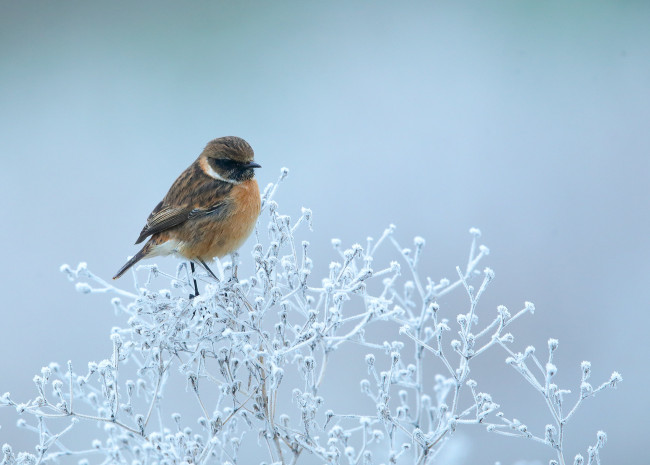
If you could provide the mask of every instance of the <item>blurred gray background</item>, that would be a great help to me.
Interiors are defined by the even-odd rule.
[[[3,267],[1,283],[0,389],[24,400],[35,395],[31,379],[46,362],[72,360],[79,367],[110,354],[109,329],[123,321],[114,316],[107,296],[80,296],[58,271],[59,264],[86,261],[94,272],[108,279],[136,248],[132,245],[146,217],[176,177],[213,137],[232,134],[246,138],[257,152],[260,185],[275,180],[282,165],[292,170],[278,197],[283,211],[297,218],[303,205],[314,209],[314,231],[309,237],[323,268],[332,258],[328,239],[339,236],[347,245],[379,234],[389,222],[398,225],[397,236],[405,245],[416,234],[427,238],[423,267],[434,277],[453,276],[455,264],[465,264],[469,243],[468,227],[479,226],[492,253],[484,263],[496,270],[496,279],[481,304],[485,315],[501,303],[514,310],[530,299],[538,311],[513,327],[517,351],[532,343],[542,351],[549,337],[559,338],[559,383],[577,388],[581,360],[592,360],[594,381],[608,378],[614,369],[623,373],[624,384],[589,401],[570,424],[568,435],[572,453],[585,453],[598,428],[610,433],[602,456],[606,463],[632,463],[647,458],[648,375],[650,182],[650,3],[645,1],[509,1],[483,2],[171,2],[1,1],[0,6],[0,137]],[[492,393],[508,412],[540,431],[550,419],[542,403],[495,352],[491,368],[477,373],[481,389]],[[462,432],[464,463],[514,463],[518,459],[547,463],[552,456],[545,446],[488,434],[481,428]],[[0,409],[0,440],[26,450],[34,445],[35,435],[15,429],[16,412]]]

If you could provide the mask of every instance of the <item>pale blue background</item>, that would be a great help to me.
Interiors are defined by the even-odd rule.
[[[348,244],[379,234],[388,223],[398,224],[398,236],[405,244],[416,234],[429,239],[423,264],[433,277],[453,276],[453,267],[466,261],[469,226],[479,226],[492,253],[487,262],[498,276],[482,303],[489,314],[498,303],[517,309],[526,300],[534,301],[538,312],[514,327],[518,350],[532,343],[542,349],[548,336],[560,338],[559,381],[575,389],[582,359],[592,360],[595,381],[617,369],[626,379],[620,389],[590,400],[569,426],[568,441],[583,455],[599,428],[610,434],[602,456],[606,463],[630,463],[647,458],[648,375],[650,186],[650,3],[643,1],[512,1],[482,2],[170,2],[4,1],[0,2],[0,189],[3,251],[0,389],[25,399],[33,395],[32,378],[44,363],[71,359],[80,366],[110,353],[109,328],[118,323],[105,296],[80,296],[58,271],[59,264],[87,261],[94,272],[109,278],[135,248],[132,244],[147,215],[171,183],[211,138],[231,134],[245,137],[256,150],[261,185],[275,179],[281,165],[292,171],[278,198],[285,212],[296,216],[303,205],[313,208],[315,231],[310,238],[322,267],[330,261],[329,239],[336,235]],[[549,421],[541,403],[495,353],[492,370],[478,371],[482,386],[520,419],[539,428]],[[513,463],[517,459],[548,461],[550,451],[537,444],[503,438],[477,429],[466,434],[464,463]],[[0,409],[0,442],[10,441],[18,449],[32,448],[35,436],[14,430],[15,412]]]

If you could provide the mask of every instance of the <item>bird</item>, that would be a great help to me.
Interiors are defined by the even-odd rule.
[[[254,150],[244,139],[233,136],[219,137],[209,142],[198,157],[174,182],[165,196],[152,211],[135,243],[139,244],[148,238],[144,246],[120,268],[112,279],[118,279],[129,269],[142,259],[173,254],[188,259],[194,273],[194,262],[198,262],[216,279],[206,262],[232,253],[238,249],[252,232],[260,212],[261,202],[258,184],[255,178],[255,169],[262,167],[254,161]],[[199,294],[194,281],[195,295]]]

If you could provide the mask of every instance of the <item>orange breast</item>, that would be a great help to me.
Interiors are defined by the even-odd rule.
[[[261,203],[258,185],[256,179],[251,179],[233,187],[228,196],[232,201],[233,208],[230,214],[224,218],[214,218],[208,217],[193,222],[181,232],[183,245],[179,247],[178,252],[187,258],[192,259],[199,258],[203,260],[210,260],[216,257],[222,257],[238,249],[252,232],[260,212]]]

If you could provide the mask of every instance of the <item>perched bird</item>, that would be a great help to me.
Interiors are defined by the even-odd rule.
[[[164,255],[177,254],[191,261],[193,272],[195,261],[201,263],[210,274],[214,275],[205,262],[217,257],[222,257],[236,250],[252,232],[261,207],[259,188],[254,176],[254,169],[262,167],[255,162],[253,149],[244,139],[231,136],[214,139],[209,142],[199,156],[175,181],[163,199],[152,211],[136,242],[138,244],[149,238],[145,245],[112,278],[117,279],[141,259]]]

